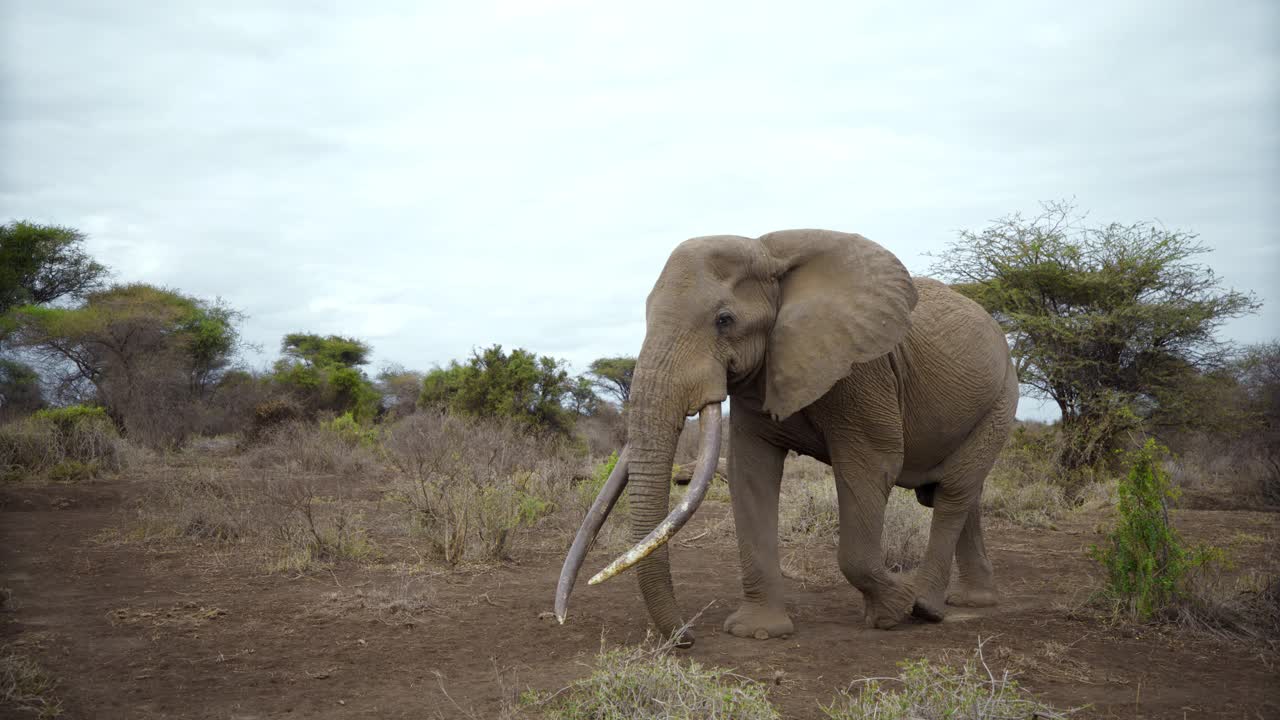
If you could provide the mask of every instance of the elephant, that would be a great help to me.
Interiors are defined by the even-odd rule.
[[[992,606],[999,600],[981,529],[980,499],[985,479],[1008,436],[1017,408],[1019,383],[1004,332],[983,308],[941,281],[911,275],[894,254],[860,234],[795,228],[752,238],[730,235],[698,237],[681,242],[670,255],[646,301],[646,332],[634,372],[626,446],[574,539],[557,585],[555,615],[564,623],[568,599],[588,549],[624,486],[629,490],[634,546],[590,580],[595,585],[634,565],[651,623],[686,648],[694,640],[676,605],[666,542],[689,520],[705,493],[719,458],[721,403],[731,400],[728,480],[744,590],[740,605],[723,623],[724,630],[742,638],[786,637],[795,631],[785,607],[778,546],[778,506],[783,464],[788,451],[810,456],[833,467],[839,510],[838,564],[843,576],[863,595],[867,627],[889,630],[911,615],[930,622],[942,621],[946,606]],[[923,562],[910,579],[899,579],[885,568],[881,543],[885,506],[894,485],[914,489],[919,502],[934,509]],[[673,451],[686,418],[698,414],[702,430],[699,459],[684,499],[668,513]],[[948,595],[953,555],[959,570],[956,588]]]

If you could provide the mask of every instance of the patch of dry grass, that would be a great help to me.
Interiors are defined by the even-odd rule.
[[[765,685],[735,674],[730,670],[708,666],[673,654],[671,642],[655,642],[651,636],[645,643],[635,646],[601,650],[592,664],[590,675],[554,693],[527,692],[520,698],[523,708],[557,720],[699,720],[707,718],[732,718],[736,720],[774,720],[780,716],[768,699]]]
[[[62,705],[55,693],[58,681],[33,660],[10,647],[0,648],[0,709],[13,712],[13,717],[54,718],[62,714]]]
[[[0,425],[0,479],[11,481],[47,480],[55,482],[78,482],[120,470],[124,463],[124,443],[107,417],[100,409],[74,407],[42,411],[30,417]]]
[[[1163,462],[1172,482],[1182,493],[1181,506],[1191,508],[1220,509],[1253,509],[1259,506],[1280,505],[1280,467],[1276,463],[1276,451],[1260,436],[1226,437],[1201,433],[1178,437],[1178,454]]]
[[[363,508],[364,504],[354,499],[351,486],[332,476],[249,475],[235,467],[200,466],[176,470],[167,480],[153,483],[134,509],[133,523],[122,536],[125,541],[166,542],[189,540],[227,544],[253,556],[269,571],[302,572],[338,561],[375,560],[378,554],[368,535]]]
[[[369,617],[387,625],[412,625],[425,615],[443,615],[443,609],[437,601],[437,591],[428,578],[405,575],[383,586],[342,588],[324,593],[321,598],[321,604],[314,610],[318,615],[341,616],[357,615]]]
[[[789,551],[784,559],[784,573],[802,581],[836,576],[834,558],[832,553],[821,559],[814,550],[834,551],[839,535],[839,509],[834,476],[829,466],[808,457],[788,458],[784,471],[779,510],[779,533],[782,541]],[[892,572],[905,572],[918,567],[927,544],[932,511],[917,502],[913,491],[893,487],[885,510],[882,543],[885,564]]]
[[[1250,572],[1231,578],[1213,567],[1194,574],[1189,580],[1186,594],[1169,609],[1168,615],[1178,624],[1197,632],[1232,641],[1244,641],[1280,651],[1280,576],[1268,575]]]
[[[1060,711],[1037,700],[1019,686],[1010,671],[996,672],[987,663],[981,642],[972,657],[959,667],[934,664],[925,659],[900,662],[901,673],[892,678],[866,678],[855,682],[851,688],[841,693],[834,702],[821,708],[830,720],[920,720],[928,718],[970,718],[995,720],[999,718],[1038,718],[1044,720],[1065,718],[1075,711]]]

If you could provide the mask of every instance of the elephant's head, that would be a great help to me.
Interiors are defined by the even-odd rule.
[[[594,585],[636,564],[647,611],[660,631],[668,634],[683,626],[672,588],[666,542],[692,515],[705,492],[718,458],[720,405],[733,387],[755,385],[763,372],[763,409],[781,420],[819,399],[856,364],[884,355],[905,338],[917,296],[908,272],[893,254],[860,235],[818,230],[787,230],[754,239],[736,236],[699,237],[683,242],[672,253],[646,302],[647,331],[633,377],[628,430],[628,444],[583,524],[566,559],[556,597],[556,614],[563,623],[568,597],[587,550],[624,485],[630,485],[634,547],[591,580]],[[670,483],[675,446],[686,417],[701,412],[702,444],[697,467],[684,500],[668,514]]]

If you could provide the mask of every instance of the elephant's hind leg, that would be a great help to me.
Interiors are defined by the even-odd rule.
[[[958,606],[975,607],[988,607],[998,604],[998,594],[995,586],[992,566],[987,554],[981,526],[981,505],[979,501],[972,505],[960,535],[956,553],[956,559],[959,572],[958,587],[947,596],[947,604]]]
[[[980,500],[984,482],[1007,436],[1011,415],[1004,406],[997,406],[974,430],[961,446],[931,474],[938,479],[929,541],[923,562],[913,581],[916,597],[913,615],[932,621],[940,621],[945,615],[945,596],[951,573],[952,557],[958,556],[962,578],[966,578],[974,592],[967,596],[977,601],[985,594],[994,595],[994,586],[981,535]]]

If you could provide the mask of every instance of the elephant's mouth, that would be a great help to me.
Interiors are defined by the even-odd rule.
[[[684,498],[648,535],[590,579],[589,585],[599,584],[629,569],[670,540],[690,519],[706,495],[718,462],[721,433],[721,407],[718,401],[702,407],[700,414],[701,442],[695,471]],[[588,550],[627,483],[630,457],[629,448],[624,447],[611,473],[588,512],[567,555],[559,580],[555,600],[555,614],[561,624],[566,620],[568,600]]]

